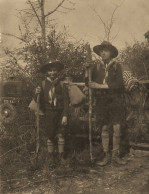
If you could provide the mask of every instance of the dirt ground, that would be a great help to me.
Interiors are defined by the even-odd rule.
[[[133,154],[129,154],[128,164],[124,166],[116,166],[112,164],[105,167],[98,167],[95,165],[91,167],[90,165],[84,165],[83,163],[77,164],[71,167],[51,169],[50,170],[44,169],[40,170],[27,172],[23,167],[20,171],[20,178],[16,177],[11,179],[11,183],[7,181],[7,188],[3,189],[3,193],[11,193],[34,194],[38,194],[42,193],[47,194],[57,194],[55,193],[64,194],[73,194],[77,193],[90,194],[121,194],[130,194],[128,193],[137,194],[148,194],[149,188],[149,156],[138,156]],[[13,182],[15,182],[15,186],[13,188]],[[3,184],[3,180],[1,183]]]

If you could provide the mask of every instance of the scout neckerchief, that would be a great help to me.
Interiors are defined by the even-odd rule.
[[[109,75],[109,71],[108,73],[110,66],[111,68],[111,64],[112,66],[115,60],[113,58],[107,65],[106,63],[105,72],[105,77],[103,81],[103,84],[107,84],[108,77]]]
[[[53,81],[48,77],[47,76],[47,80],[51,82],[51,89],[49,91],[49,102],[52,106],[52,103],[55,107],[57,103],[57,100],[55,92],[55,86],[57,83],[58,79],[57,78]]]
[[[108,64],[105,65],[101,58],[99,58],[99,63],[97,64],[97,70],[99,70],[102,67],[105,70],[105,76],[103,80],[103,84],[107,84],[107,79],[108,79],[108,68],[107,68],[108,67]],[[106,67],[105,67],[106,66]]]

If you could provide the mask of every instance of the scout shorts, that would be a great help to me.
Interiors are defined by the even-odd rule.
[[[103,96],[96,99],[96,105],[95,109],[96,115],[97,123],[101,125],[118,124],[120,124],[122,121],[124,115],[124,111],[123,100],[120,96],[114,95],[110,95],[112,96]]]
[[[62,134],[63,136],[64,131],[64,127],[61,125],[62,117],[63,114],[62,111],[52,110],[46,110],[45,114],[45,118],[46,132],[48,139],[51,139],[49,140],[54,141],[57,134]]]

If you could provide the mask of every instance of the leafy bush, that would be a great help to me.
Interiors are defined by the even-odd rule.
[[[121,51],[120,54],[119,59],[124,69],[128,69],[127,68],[132,71],[132,72],[137,78],[142,79],[149,79],[149,49],[146,43],[142,43],[136,42],[132,45],[126,45],[126,48]]]
[[[125,47],[120,53],[119,59],[122,65],[123,70],[130,70],[133,74],[134,76],[140,80],[144,80],[149,79],[149,48],[147,44],[143,42],[142,43],[136,42],[132,45],[126,45],[126,49]],[[141,99],[138,101],[139,103],[137,111],[132,109],[134,108],[130,107],[129,106],[128,114],[133,111],[133,118],[128,124],[129,130],[129,135],[130,140],[137,142],[148,142],[149,140],[149,136],[148,125],[145,124],[149,121],[146,121],[146,114],[148,114],[148,111],[146,107],[144,111],[141,111],[143,107],[143,105],[141,105],[142,100],[141,98],[141,92],[143,97],[144,93],[143,95],[144,92],[149,92],[142,89],[140,92],[140,90],[136,91],[136,96],[132,95],[134,103],[135,101],[137,102],[137,98]],[[141,117],[141,122],[140,120]]]

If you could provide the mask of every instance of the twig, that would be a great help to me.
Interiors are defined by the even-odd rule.
[[[63,8],[67,10],[74,10],[74,8],[72,8],[61,6]]]
[[[105,33],[105,35],[104,40],[106,38],[109,42],[110,38],[111,30],[112,29],[114,22],[114,17],[116,12],[119,7],[121,7],[122,3],[123,5],[124,0],[119,4],[115,5],[115,7],[113,11],[110,19],[109,22],[105,22],[100,15],[96,10],[95,8],[90,7],[92,10],[96,15],[99,19],[99,21],[103,24]],[[113,37],[113,40],[117,37],[118,33]]]
[[[0,156],[0,159],[9,153],[13,151],[26,145],[28,144],[26,143],[20,146],[18,146],[6,152]]]
[[[41,8],[41,4],[40,0],[38,0],[38,3]]]
[[[28,0],[29,4],[31,5],[32,9],[34,12],[41,27],[42,29],[42,24],[38,15],[36,11],[34,6],[33,5],[30,0]]]
[[[103,20],[101,16],[99,15],[95,9],[96,8],[91,8],[91,7],[89,8],[93,10],[91,11],[95,11],[93,12],[97,14],[96,15],[100,20],[104,26],[105,29],[107,29],[107,25],[106,24]]]
[[[26,42],[25,39],[22,38],[12,34],[8,33],[2,33],[2,35],[9,36],[13,37],[20,40],[24,42]]]
[[[62,0],[57,6],[55,9],[47,13],[45,16],[46,17],[57,11],[60,6],[61,8],[61,6],[64,2],[66,0]]]
[[[32,140],[32,141],[24,143],[24,144],[16,147],[12,149],[11,149],[8,151],[1,155],[0,156],[0,161],[1,159],[1,158],[8,154],[9,153],[19,148],[21,148],[28,144],[28,143],[32,143],[36,140]]]
[[[5,53],[11,57],[12,57],[12,58],[14,61],[15,65],[17,65],[20,70],[24,73],[24,71],[26,75],[27,73],[27,76],[31,76],[26,72],[25,72],[23,68],[19,65],[15,56],[14,57],[10,51],[5,51]],[[30,78],[30,83],[35,87],[36,87],[34,83],[33,83],[31,79]]]

